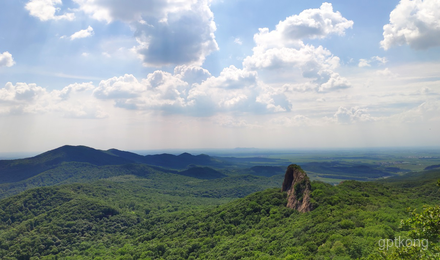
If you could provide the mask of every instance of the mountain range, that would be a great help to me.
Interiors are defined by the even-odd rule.
[[[195,156],[188,153],[184,153],[180,155],[164,154],[144,156],[129,152],[112,149],[105,151],[83,146],[72,146],[66,145],[30,158],[11,160],[0,160],[0,183],[12,183],[22,181],[30,178],[42,173],[73,162],[93,166],[125,165],[128,164],[144,164],[154,166],[166,167],[166,170],[155,167],[155,169],[170,172],[179,173],[179,169],[185,169],[191,166],[195,167],[200,166],[220,166],[222,162],[207,155],[199,155]],[[225,176],[218,172],[211,170],[206,178],[220,178]]]

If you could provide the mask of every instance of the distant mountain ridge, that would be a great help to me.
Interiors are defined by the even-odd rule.
[[[169,168],[174,169],[186,169],[190,166],[220,166],[222,162],[207,155],[192,155],[188,153],[184,153],[180,155],[165,154],[155,155],[148,155],[144,156],[134,153],[115,149],[103,150],[99,150],[85,146],[74,146],[66,145],[30,158],[11,160],[0,160],[0,183],[12,183],[22,181],[37,175],[41,173],[55,168],[64,163],[74,162],[91,164],[97,166],[135,164],[144,164]],[[221,177],[221,174],[216,173],[209,178]],[[200,171],[196,174],[200,175]]]
[[[135,153],[114,149],[111,149],[106,152],[110,152],[109,153],[134,162],[170,168],[181,169],[186,168],[191,165],[210,166],[222,166],[223,162],[208,155],[204,154],[197,155],[193,155],[188,153],[183,153],[179,155],[175,155],[164,153],[163,154],[149,155],[142,156]]]

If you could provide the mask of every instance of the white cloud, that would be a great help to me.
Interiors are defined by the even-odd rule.
[[[116,99],[133,98],[139,96],[141,92],[146,91],[146,86],[144,86],[132,75],[126,75],[119,77],[114,77],[107,80],[102,80],[99,85],[94,91],[94,96],[100,99]]]
[[[101,81],[98,88],[94,89],[94,96],[99,99],[110,99],[115,101],[115,106],[122,108],[136,110],[154,110],[169,111],[175,113],[182,113],[180,110],[186,106],[185,97],[187,93],[188,84],[177,77],[167,72],[160,71],[156,71],[149,74],[146,79],[139,81],[132,75],[125,75],[122,77],[116,77],[106,80]]]
[[[199,115],[207,111],[198,111],[194,108],[200,108],[202,104],[196,104],[194,100],[187,100],[189,89],[189,84],[181,79],[182,74],[174,75],[167,72],[157,71],[149,74],[146,78],[139,81],[132,75],[125,75],[121,77],[116,77],[101,81],[99,86],[95,87],[92,83],[77,83],[69,85],[60,90],[54,90],[50,92],[36,84],[18,83],[14,85],[8,82],[5,87],[0,89],[0,114],[31,114],[62,113],[64,117],[83,118],[104,118],[109,116],[103,108],[102,104],[108,104],[113,103],[113,107],[117,107],[130,110],[157,111],[161,113],[171,113],[176,114],[188,113],[194,115]],[[229,101],[231,106],[233,102],[232,97]]]
[[[284,46],[295,47],[302,46],[302,40],[305,39],[324,38],[331,34],[344,35],[346,29],[353,27],[353,21],[348,20],[342,16],[339,12],[334,12],[331,3],[323,3],[319,9],[309,9],[305,10],[298,15],[293,15],[278,23],[275,30],[271,31],[267,28],[261,28],[259,33],[253,36],[258,48],[266,49],[276,47],[286,47]]]
[[[340,123],[341,124],[350,124],[354,122],[364,122],[375,121],[376,119],[374,118],[369,114],[367,109],[357,107],[347,108],[340,106],[338,110],[334,115],[332,119],[336,122]]]
[[[210,77],[201,84],[197,84],[189,91],[188,102],[210,113],[232,111],[236,113],[247,113],[260,114],[290,111],[291,106],[282,90],[272,88],[259,80],[256,72],[239,69],[234,66],[230,66],[222,71],[218,77]]]
[[[207,56],[214,51],[218,50],[218,46],[214,34],[216,28],[214,20],[214,16],[210,9],[208,0],[191,0],[187,1],[175,0],[166,1],[158,0],[147,1],[139,0],[126,1],[124,0],[104,1],[92,0],[73,0],[79,4],[81,10],[88,14],[95,19],[108,22],[119,20],[130,24],[136,31],[135,35],[138,45],[132,49],[138,56],[142,60],[144,65],[150,67],[160,67],[170,65],[201,65]]]
[[[209,71],[201,67],[197,66],[192,66],[182,65],[180,66],[176,66],[174,70],[174,74],[179,78],[191,85],[194,83],[201,83],[210,77],[211,77],[211,75]]]
[[[433,47],[440,46],[440,11],[440,2],[437,0],[402,0],[390,14],[390,23],[383,27],[384,32],[383,33],[384,38],[380,43],[383,49],[387,50],[393,46],[408,44],[411,48],[418,49],[427,49]]]
[[[143,62],[144,66],[157,67],[168,65],[179,65],[186,64],[201,65],[207,56],[214,51],[218,50],[218,46],[214,34],[216,27],[213,19],[213,15],[206,3],[202,1],[196,3],[188,10],[180,10],[176,12],[169,13],[167,17],[167,22],[156,22],[153,27],[146,25],[138,25],[137,38],[138,44],[134,49]]]
[[[187,98],[188,102],[192,107],[192,111],[196,112],[198,110],[203,113],[199,115],[208,115],[226,111],[240,111],[242,112],[251,110],[248,108],[256,104],[257,88],[258,82],[256,73],[239,69],[234,66],[231,66],[224,69],[223,70],[218,77],[211,77],[207,79],[200,84],[196,84],[189,90]]]
[[[350,88],[351,84],[346,78],[342,77],[337,73],[329,71],[325,71],[321,73],[321,78],[322,83],[320,85],[319,83],[318,91],[321,92],[326,92],[330,91],[343,89]]]
[[[271,71],[276,70],[299,70],[305,82],[298,85],[295,89],[302,89],[305,91],[316,91],[323,92],[346,88],[350,87],[348,80],[342,77],[337,73],[333,71],[339,67],[339,58],[332,55],[331,52],[321,46],[317,47],[309,45],[305,45],[298,49],[292,48],[273,48],[262,52],[257,48],[253,55],[245,58],[243,65],[246,69],[255,70],[260,70],[262,69]]]
[[[60,20],[64,19],[70,21],[74,19],[75,17],[74,13],[67,13],[60,15],[56,15],[59,11],[58,5],[62,5],[62,0],[31,0],[25,5],[25,9],[29,11],[30,15],[36,17],[42,21],[55,20]]]
[[[388,68],[383,69],[385,70],[380,70],[376,71],[376,74],[380,76],[395,78],[399,75],[398,74],[391,72],[392,71]]]
[[[178,66],[173,74],[159,70],[149,74],[145,79],[138,80],[132,75],[127,75],[104,80],[93,91],[94,97],[101,100],[113,100],[116,107],[132,110],[147,110],[170,114],[183,114],[195,116],[209,116],[225,112],[258,114],[290,111],[291,106],[283,92],[266,85],[259,81],[256,72],[237,69],[234,65],[224,69],[218,77],[210,76],[209,72],[201,67],[187,66]]]
[[[48,103],[49,95],[47,91],[43,88],[34,84],[18,83],[15,85],[9,82],[4,86],[6,87],[0,89],[0,111],[2,111],[2,114],[28,114],[43,113],[46,111],[46,107]]]
[[[0,101],[5,101],[10,102],[14,101],[21,102],[30,102],[35,100],[43,95],[47,93],[45,89],[34,84],[18,83],[15,85],[9,82],[5,86],[5,88],[0,89]]]
[[[9,52],[2,52],[4,53],[0,53],[0,68],[3,67],[12,67],[15,63],[12,56]]]
[[[92,94],[95,87],[91,82],[87,83],[79,83],[71,84],[65,87],[60,91],[55,90],[50,93],[51,98],[50,101],[51,105],[47,107],[49,112],[61,112],[64,117],[68,118],[91,119],[101,119],[106,118],[109,116],[102,106],[97,101]]]
[[[234,41],[234,43],[239,44],[237,45],[242,45],[243,43],[240,38],[235,38]]]
[[[76,32],[70,36],[71,41],[72,40],[84,38],[89,37],[94,35],[94,31],[92,27],[90,26],[87,27],[89,28]]]
[[[373,56],[371,59],[376,61],[383,65],[384,63],[385,65],[388,61],[389,60],[385,57]]]
[[[381,65],[386,64],[388,61],[389,60],[385,57],[373,56],[372,58],[367,60],[368,59],[360,59],[358,65],[358,67],[371,67],[371,63],[376,62],[374,63],[379,63]]]
[[[60,91],[56,90],[53,91],[52,94],[55,97],[57,97],[61,99],[62,100],[66,100],[70,98],[72,94],[72,93],[76,93],[93,90],[95,88],[91,82],[87,83],[80,83],[71,84],[65,87],[61,90]]]
[[[319,9],[309,9],[302,12],[298,15],[293,15],[278,23],[275,30],[270,31],[268,28],[260,28],[258,33],[254,35],[254,40],[256,45],[253,49],[253,55],[245,58],[243,62],[243,67],[247,70],[255,70],[259,72],[266,71],[270,74],[276,74],[278,78],[274,81],[279,81],[283,76],[285,82],[292,81],[298,81],[290,86],[296,85],[290,90],[326,92],[350,87],[348,80],[342,77],[334,71],[339,67],[339,58],[331,54],[331,52],[321,46],[306,45],[302,40],[306,38],[323,38],[331,34],[343,35],[345,30],[352,27],[353,22],[346,19],[338,12],[334,12],[331,3],[323,3]],[[302,78],[298,77],[294,72],[300,72]]]
[[[324,63],[329,67],[338,66],[339,64],[334,62],[333,57],[329,51],[321,46],[317,48],[310,45],[303,45],[300,49],[292,48],[273,48],[263,51],[258,50],[254,51],[254,55],[246,57],[243,63],[243,67],[251,69],[274,69],[282,67],[294,67],[301,68],[306,75],[316,70],[316,67]]]
[[[434,101],[426,101],[422,103],[416,107],[407,111],[402,112],[402,113],[391,116],[390,119],[391,120],[404,123],[409,123],[411,124],[425,122],[435,122],[440,123],[440,101],[436,100]]]
[[[298,39],[315,38],[323,38],[332,33],[340,35],[344,35],[346,29],[353,27],[353,21],[350,21],[345,18],[338,12],[333,12],[332,3],[324,2],[319,9],[308,9],[303,11],[298,15],[294,15],[279,23],[276,30],[279,31],[286,38],[300,40]]]
[[[211,77],[204,82],[203,84],[210,88],[234,89],[239,89],[248,87],[251,88],[257,85],[257,74],[255,71],[251,71],[239,69],[232,65],[230,67],[224,68],[218,77]]]
[[[0,88],[0,114],[32,114],[61,113],[64,117],[75,118],[104,118],[108,116],[104,111],[101,106],[97,104],[96,99],[91,98],[91,91],[94,87],[92,83],[72,84],[60,90],[55,90],[48,92],[45,88],[35,85],[37,84],[18,83],[14,85],[8,81],[4,88]]]
[[[359,62],[358,66],[361,67],[370,67],[371,65],[370,66],[370,61],[365,59],[360,59]]]
[[[193,0],[187,1],[172,0],[168,1],[156,0],[147,1],[139,0],[132,0],[130,1],[122,0],[104,1],[98,0],[72,0],[79,5],[81,10],[88,14],[95,19],[109,23],[115,20],[120,20],[126,22],[145,21],[143,22],[148,23],[148,18],[153,17],[159,20],[165,19],[168,13],[180,8],[187,9],[194,2]]]

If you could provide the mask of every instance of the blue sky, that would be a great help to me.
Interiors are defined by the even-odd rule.
[[[66,144],[82,144],[104,149],[115,147],[128,150],[157,149],[230,148],[239,147],[286,148],[417,146],[438,146],[440,142],[440,102],[440,0],[341,1],[323,2],[319,1],[177,0],[111,0],[5,0],[0,3],[0,113],[1,131],[0,152],[42,151]]]

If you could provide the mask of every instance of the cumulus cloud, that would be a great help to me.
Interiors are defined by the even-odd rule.
[[[317,47],[309,45],[304,45],[299,48],[288,48],[284,47],[280,48],[273,48],[263,51],[258,50],[254,52],[254,55],[246,57],[243,63],[243,66],[249,69],[274,69],[284,67],[294,67],[301,68],[306,76],[314,71],[318,71],[317,66],[323,66],[331,68],[336,68],[339,64],[339,59],[331,55],[331,52],[321,46]]]
[[[2,52],[4,53],[0,53],[0,68],[3,67],[12,67],[15,63],[12,56],[9,52]]]
[[[0,89],[0,114],[31,114],[62,113],[65,117],[82,118],[104,118],[109,116],[102,107],[113,107],[127,110],[148,111],[164,114],[181,114],[198,117],[211,116],[224,113],[232,113],[236,115],[261,114],[284,112],[291,110],[291,105],[283,91],[264,84],[259,80],[256,72],[239,69],[233,66],[226,68],[216,77],[210,75],[208,71],[200,67],[190,66],[180,66],[175,69],[174,74],[159,70],[149,74],[143,79],[138,79],[132,75],[126,75],[102,80],[97,87],[91,83],[77,83],[69,85],[60,90],[49,91],[35,84],[19,83],[15,84],[7,83],[5,87]]]
[[[153,26],[140,24],[137,31],[137,40],[139,44],[134,50],[142,60],[145,66],[157,67],[176,64],[177,65],[188,64],[201,65],[207,56],[214,51],[218,50],[218,46],[215,40],[214,34],[216,27],[213,21],[213,15],[209,8],[206,4],[196,3],[188,10],[181,10],[176,13],[169,13],[166,22],[161,22],[153,23]]]
[[[215,111],[219,112],[232,111],[243,113],[269,113],[290,111],[291,105],[287,99],[283,91],[267,85],[260,81],[256,72],[243,69],[239,69],[234,66],[230,66],[222,71],[218,77],[210,77],[201,84],[196,84],[189,92],[188,98],[189,102],[201,108],[208,107],[207,111]]]
[[[179,78],[191,85],[195,83],[201,83],[210,77],[211,77],[211,73],[207,70],[201,67],[197,66],[192,66],[182,65],[180,66],[176,66],[174,70],[174,74]]]
[[[54,89],[53,94],[55,97],[59,97],[62,100],[66,100],[70,98],[73,93],[85,92],[86,91],[92,90],[95,88],[94,85],[90,82],[88,83],[79,83],[71,84],[65,87],[61,90],[55,90]]]
[[[340,12],[334,12],[331,3],[323,3],[319,9],[309,9],[305,10],[298,15],[293,15],[278,23],[275,30],[271,31],[267,28],[260,28],[259,33],[254,36],[254,40],[257,44],[257,48],[267,49],[275,47],[295,47],[302,46],[302,40],[305,39],[324,38],[331,34],[344,35],[346,29],[353,27],[353,21],[348,20],[342,16]]]
[[[297,40],[309,38],[309,39],[318,38],[323,38],[330,34],[344,35],[346,29],[353,27],[353,21],[350,21],[345,18],[338,12],[333,11],[332,3],[324,2],[319,9],[308,9],[303,11],[298,15],[294,15],[289,17],[277,25],[276,31],[279,31],[283,37],[288,39]]]
[[[95,19],[109,23],[115,20],[120,20],[126,22],[143,21],[143,16],[149,17],[153,17],[160,20],[161,19],[166,18],[167,13],[174,9],[187,8],[190,3],[195,1],[184,1],[172,0],[168,1],[156,0],[147,1],[139,0],[132,0],[130,1],[122,0],[104,1],[98,0],[72,0],[79,5],[81,10],[88,14]]]
[[[309,38],[323,38],[331,34],[343,35],[345,30],[352,27],[353,22],[346,19],[338,12],[334,12],[331,3],[323,3],[319,9],[309,9],[302,12],[298,15],[293,15],[280,22],[276,27],[276,29],[271,31],[267,28],[260,28],[258,33],[254,35],[254,40],[256,45],[253,49],[253,55],[245,58],[243,62],[243,67],[248,70],[255,70],[259,71],[263,70],[272,71],[276,70],[293,71],[300,71],[303,78],[303,82],[290,89],[293,90],[326,92],[350,87],[349,81],[333,71],[339,67],[339,58],[331,54],[331,52],[321,46],[306,45],[302,40]]]
[[[141,84],[133,75],[126,75],[119,77],[114,77],[107,80],[102,80],[99,85],[94,91],[94,96],[100,99],[124,99],[131,98],[139,96],[142,91],[146,90],[146,87]]]
[[[45,89],[34,84],[18,83],[14,85],[8,81],[4,88],[0,89],[0,101],[9,102],[15,101],[20,102],[29,102],[33,101],[47,93]]]
[[[257,74],[255,71],[251,71],[239,69],[232,65],[230,67],[224,68],[218,77],[211,77],[203,84],[211,88],[234,89],[239,89],[248,87],[253,88],[257,83]]]
[[[326,72],[321,73],[321,78],[322,83],[317,85],[319,85],[318,90],[320,92],[324,92],[336,90],[349,88],[351,85],[349,81],[345,78],[341,76],[337,73],[329,71],[324,71]]]
[[[188,84],[177,77],[167,72],[160,71],[156,71],[149,74],[146,79],[139,81],[132,75],[125,75],[121,77],[116,77],[106,80],[101,81],[98,88],[94,89],[94,96],[99,99],[111,99],[115,101],[115,106],[127,109],[142,110],[150,109],[155,110],[159,109],[168,110],[186,107],[184,98]]]
[[[73,20],[75,17],[74,13],[68,13],[57,15],[60,9],[57,5],[62,5],[62,0],[31,0],[25,5],[25,9],[29,11],[30,15],[36,17],[42,21],[55,20]]]
[[[135,35],[138,45],[132,49],[143,62],[144,66],[154,67],[158,67],[170,65],[201,65],[207,56],[214,51],[218,50],[218,46],[214,35],[216,28],[214,20],[214,16],[210,9],[208,0],[192,0],[188,1],[174,0],[167,1],[157,0],[148,1],[138,0],[125,1],[125,0],[104,1],[94,0],[73,0],[79,5],[81,10],[88,14],[95,19],[109,23],[116,20],[119,20],[127,23],[136,30]]]
[[[383,33],[384,38],[380,43],[383,49],[387,50],[393,46],[408,44],[411,48],[418,49],[427,49],[433,47],[440,46],[440,11],[440,2],[437,0],[402,0],[390,14],[390,23],[383,27],[384,32]]]
[[[293,90],[314,91],[323,92],[347,88],[351,87],[349,81],[342,77],[337,73],[333,71],[339,67],[339,58],[332,55],[331,52],[321,46],[317,47],[309,45],[304,45],[299,48],[274,48],[263,51],[259,49],[254,50],[254,54],[245,58],[243,65],[246,69],[253,70],[259,70],[263,69],[268,70],[287,69],[289,70],[296,69],[300,71],[303,77],[307,82],[297,85]]]
[[[94,31],[92,27],[90,26],[87,27],[89,28],[76,32],[70,36],[71,41],[72,40],[84,38],[89,37],[94,35]]]
[[[101,81],[98,87],[93,90],[94,97],[101,100],[113,100],[116,107],[133,110],[149,110],[169,114],[183,114],[195,116],[209,116],[224,112],[243,113],[270,113],[290,111],[291,106],[283,92],[266,85],[259,81],[256,72],[239,69],[233,66],[226,68],[216,77],[210,75],[208,71],[200,67],[188,66],[178,66],[173,74],[158,70],[149,74],[145,79],[139,80],[132,75],[126,75]]]

